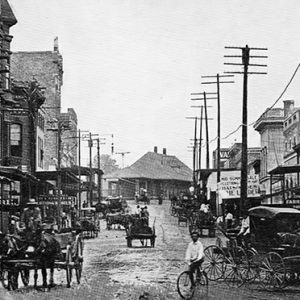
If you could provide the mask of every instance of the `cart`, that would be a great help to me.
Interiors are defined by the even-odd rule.
[[[155,219],[152,228],[148,226],[148,222],[147,218],[143,218],[137,215],[132,219],[128,229],[126,229],[126,235],[127,245],[128,247],[132,247],[132,241],[135,240],[140,240],[142,245],[143,246],[147,246],[147,241],[150,240],[150,245],[151,247],[155,247],[155,241],[156,237],[155,232]]]
[[[44,268],[49,268],[49,265],[42,264],[40,259],[37,258],[34,251],[29,248],[25,247],[18,252],[12,257],[3,253],[0,259],[0,279],[3,287],[9,290],[14,290],[18,288],[18,279],[20,274],[25,287],[28,285],[29,281],[30,270],[34,270],[35,275],[34,278],[36,287],[37,273],[38,270]],[[78,285],[80,283],[83,264],[83,243],[81,235],[73,231],[54,235],[54,237],[59,244],[61,249],[61,257],[54,260],[54,268],[58,270],[64,270],[66,273],[66,277],[67,287],[70,287],[73,273],[74,270]],[[16,238],[14,235],[7,235],[5,238],[11,241]]]
[[[98,236],[98,232],[100,231],[100,220],[96,208],[92,207],[88,207],[86,208],[82,208],[80,213],[81,213],[79,220],[82,232],[82,237],[85,238],[93,238]]]

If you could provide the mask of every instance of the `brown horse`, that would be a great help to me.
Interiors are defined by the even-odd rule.
[[[1,249],[5,249],[3,254],[9,259],[34,259],[34,271],[35,269],[34,278],[34,287],[37,288],[38,269],[41,269],[43,278],[43,288],[46,288],[54,286],[54,277],[53,279],[54,272],[55,258],[61,258],[62,254],[58,241],[50,234],[41,231],[35,233],[33,238],[29,244],[28,240],[15,235],[6,235],[2,241],[1,245],[5,247]],[[10,289],[14,289],[18,288],[18,280],[19,270],[12,270],[8,275],[9,278],[11,278],[11,285]],[[24,285],[27,285],[29,281],[29,269],[24,269],[26,270],[21,269],[20,271]],[[51,269],[50,270],[50,283],[48,287],[47,283],[47,268]],[[28,252],[27,250],[29,246],[34,246],[34,252]]]

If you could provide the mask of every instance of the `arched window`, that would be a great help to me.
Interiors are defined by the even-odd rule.
[[[13,156],[21,157],[22,155],[22,127],[20,124],[14,123],[10,125],[10,155]]]

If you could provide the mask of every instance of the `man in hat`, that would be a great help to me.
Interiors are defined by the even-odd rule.
[[[26,205],[27,207],[24,209],[21,220],[24,222],[26,230],[27,231],[35,232],[37,228],[39,228],[41,225],[42,218],[41,217],[41,212],[39,208],[37,206],[37,202],[34,200],[36,199],[30,198]]]
[[[202,263],[204,260],[203,244],[199,241],[199,234],[196,230],[191,233],[191,238],[192,240],[188,245],[186,252],[186,254],[185,259],[189,267],[190,275],[190,280],[193,288],[194,285],[195,287],[194,275],[193,275],[196,270],[198,277],[200,274],[200,267]]]

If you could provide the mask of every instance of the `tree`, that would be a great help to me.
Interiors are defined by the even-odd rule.
[[[121,168],[116,164],[116,160],[111,157],[111,156],[107,154],[104,154],[100,155],[100,169],[105,173],[103,174],[108,174]],[[98,166],[98,161],[97,156],[95,156],[93,161],[93,165],[96,169]]]

